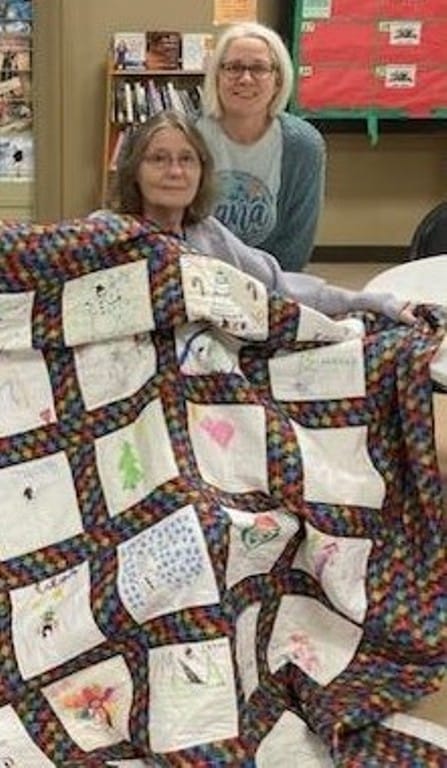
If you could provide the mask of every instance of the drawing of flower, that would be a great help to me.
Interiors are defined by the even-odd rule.
[[[253,525],[243,529],[241,533],[242,540],[247,549],[252,549],[261,545],[277,537],[281,531],[280,526],[270,513],[260,513],[255,516]]]
[[[80,690],[71,694],[67,694],[61,699],[61,703],[68,709],[72,710],[76,718],[84,720],[94,721],[98,724],[113,728],[112,716],[109,710],[112,709],[115,697],[115,689],[109,686],[105,688],[98,684],[84,687]]]

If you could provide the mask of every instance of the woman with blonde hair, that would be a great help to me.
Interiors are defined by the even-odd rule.
[[[197,123],[213,155],[217,177],[217,197],[214,208],[215,216],[247,244],[258,247],[273,254],[283,269],[296,272],[304,268],[311,256],[323,195],[325,164],[325,143],[320,133],[309,123],[297,116],[285,111],[291,94],[294,79],[291,58],[281,38],[273,29],[258,23],[230,25],[219,38],[205,77],[203,93],[203,114]]]

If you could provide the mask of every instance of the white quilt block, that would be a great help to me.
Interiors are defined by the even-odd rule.
[[[365,539],[329,536],[305,522],[306,535],[298,550],[297,554],[292,564],[292,568],[301,568],[317,579],[334,606],[345,615],[359,624],[365,619],[367,607],[366,584],[368,560],[372,547],[372,541]]]
[[[435,745],[444,750],[447,758],[447,727],[431,721],[422,717],[421,718],[402,712],[397,712],[382,721],[383,725],[391,730],[401,733],[409,735]]]
[[[118,546],[118,591],[125,606],[137,623],[142,623],[154,617],[193,606],[213,604],[219,602],[219,594],[212,565],[203,532],[193,506],[188,506],[174,513]]]
[[[103,642],[105,638],[96,625],[90,608],[90,579],[88,563],[26,587],[11,590],[12,614],[12,635],[19,668],[23,678],[27,679],[51,669]]]
[[[237,619],[236,624],[236,659],[240,678],[245,699],[247,701],[259,685],[259,677],[256,653],[257,643],[257,622],[260,609],[262,603],[258,602],[252,604],[241,613]]]
[[[0,766],[3,768],[21,768],[21,766],[28,768],[56,768],[56,764],[51,761],[37,746],[28,733],[12,706],[7,705],[0,708]]]
[[[291,712],[286,710],[281,716],[272,729],[263,740],[257,750],[255,764],[256,768],[333,768],[334,764],[330,757],[329,752],[318,737],[308,728],[304,721]]]
[[[64,339],[67,346],[72,346],[140,333],[153,330],[154,324],[146,260],[142,260],[93,272],[66,282],[63,293],[63,321]]]
[[[365,335],[365,328],[363,323],[360,319],[351,317],[335,320],[304,304],[300,304],[300,316],[298,329],[296,337],[297,341],[309,341],[313,340],[317,341],[340,342],[352,338],[359,338]]]
[[[86,752],[116,744],[122,741],[129,741],[129,718],[132,699],[132,680],[124,658],[117,656],[81,670],[46,686],[42,690],[50,705],[75,743]]]
[[[78,347],[74,351],[76,368],[83,398],[88,411],[106,404],[128,397],[136,392],[156,373],[157,367],[156,353],[150,333],[146,333]],[[100,370],[102,375],[97,375]]]
[[[259,281],[216,258],[196,255],[182,255],[180,261],[187,316],[189,321],[210,320],[217,326],[235,335],[259,340],[268,338],[268,296],[266,287]]]
[[[239,351],[243,343],[235,338],[203,323],[193,323],[177,328],[175,334],[177,355],[181,371],[184,375],[204,375],[217,372],[242,374],[239,365]]]
[[[257,490],[268,492],[265,425],[265,412],[263,406],[253,405],[199,405],[188,401],[187,408],[189,433],[200,473],[205,481],[225,491],[237,493]]]
[[[149,651],[150,714],[149,727],[151,749],[155,752],[165,753],[238,736],[238,712],[233,668],[228,638],[220,638],[187,644],[175,644],[154,648]]]
[[[273,395],[276,399],[284,401],[294,401],[330,399],[340,399],[352,397],[364,397],[366,392],[363,348],[361,339],[351,339],[346,341],[291,353],[278,355],[269,361],[269,370]]]
[[[158,486],[178,476],[178,470],[171,444],[161,402],[157,399],[151,402],[133,423],[96,440],[95,445],[97,464],[110,516],[118,514],[144,498]]]
[[[358,627],[329,610],[315,599],[304,596],[285,595],[282,599],[275,621],[268,649],[268,664],[273,673],[286,663],[290,662],[298,666],[319,684],[325,686],[347,668],[355,653],[362,636],[362,630]]]
[[[4,560],[33,551],[76,535],[83,531],[82,521],[79,509],[69,463],[64,453],[60,452],[0,470],[0,506],[2,517],[2,526],[0,534],[0,559]]]
[[[306,428],[291,420],[292,426],[296,434],[303,461],[304,487],[304,500],[311,502],[364,506],[381,509],[386,491],[384,480],[372,462],[367,449],[367,427],[347,427],[320,429]]]
[[[52,391],[48,373],[44,358],[40,350],[29,350],[25,352],[9,351],[0,353],[0,437],[21,433],[56,421],[56,416]]]
[[[300,525],[298,519],[278,510],[274,510],[258,513],[247,512],[223,507],[231,519],[229,552],[227,561],[226,580],[228,588],[250,575],[269,572],[291,538],[298,530]]]
[[[0,350],[20,350],[31,349],[32,345],[32,312],[34,297],[34,292],[24,292],[20,293],[0,293]]]

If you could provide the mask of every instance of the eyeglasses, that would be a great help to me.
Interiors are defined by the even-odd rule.
[[[251,77],[256,80],[262,80],[268,78],[273,72],[277,70],[277,65],[258,62],[250,65],[246,65],[241,62],[236,61],[232,62],[222,62],[220,66],[221,70],[228,79],[235,80],[241,78],[246,71],[249,72]]]
[[[158,171],[165,171],[171,168],[172,164],[177,164],[181,169],[183,171],[190,171],[198,169],[201,163],[199,158],[196,154],[190,153],[181,154],[176,157],[164,152],[155,152],[144,155],[143,160]]]

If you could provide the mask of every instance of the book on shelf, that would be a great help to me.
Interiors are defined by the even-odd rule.
[[[125,81],[124,86],[124,99],[125,121],[128,123],[134,123],[134,101],[132,85],[129,81]]]
[[[202,105],[203,95],[201,86],[197,85],[186,88],[180,95],[183,97],[185,104],[185,111],[188,116],[195,121],[199,118],[202,113]]]
[[[122,80],[115,84],[111,106],[111,121],[120,124],[126,123],[126,111],[127,113],[125,84]]]
[[[109,170],[114,171],[117,169],[117,164],[119,155],[125,139],[128,134],[128,129],[122,129],[118,131],[115,139],[115,143],[113,144],[110,156],[109,163]]]
[[[184,104],[181,97],[179,91],[175,87],[172,81],[168,81],[164,86],[166,94],[165,98],[166,108],[172,110],[184,113]]]
[[[161,93],[154,80],[150,78],[147,83],[147,95],[149,110],[149,114],[152,115],[164,109],[164,105]]]
[[[215,40],[214,35],[210,33],[188,33],[182,33],[181,65],[183,70],[195,72],[205,71],[214,48]]]
[[[146,36],[146,68],[149,70],[176,70],[180,68],[181,60],[181,33],[177,31],[147,31]]]
[[[197,101],[197,91],[195,87],[183,88],[177,88],[171,80],[160,85],[160,89],[165,110],[173,110],[181,113],[192,119],[197,119],[200,114],[200,99]]]
[[[178,97],[181,103],[181,110],[185,116],[195,122],[198,118],[201,112],[200,107],[198,108],[194,93],[195,89],[191,88],[186,88],[178,90]]]
[[[133,83],[134,95],[134,103],[135,121],[140,123],[144,123],[147,119],[148,115],[148,106],[147,102],[146,89],[144,83],[138,80]]]
[[[146,36],[144,32],[116,32],[113,36],[113,65],[116,70],[121,70],[144,69],[146,61]]]

